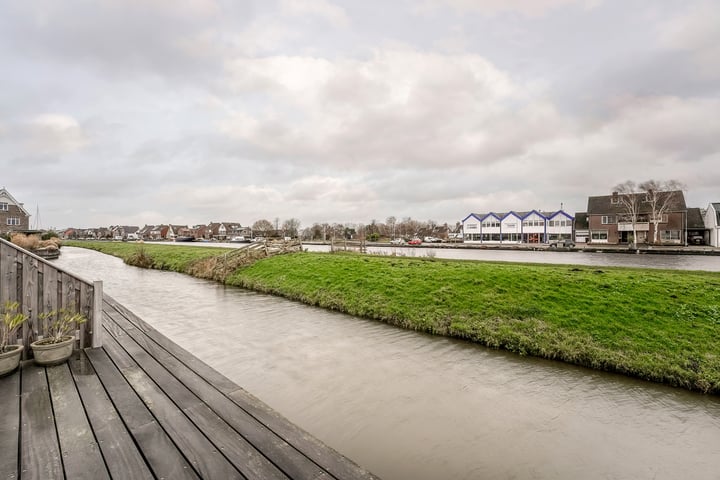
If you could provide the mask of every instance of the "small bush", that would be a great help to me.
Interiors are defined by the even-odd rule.
[[[127,258],[125,262],[129,265],[136,266],[142,268],[152,268],[155,262],[153,258],[142,245],[133,253]]]

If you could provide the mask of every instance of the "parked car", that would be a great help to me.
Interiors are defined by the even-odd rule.
[[[429,236],[425,236],[427,237],[424,237],[423,242],[428,243],[440,243],[441,241],[441,239],[436,237]]]
[[[556,248],[560,247],[567,248],[573,248],[575,247],[575,243],[570,239],[565,239],[561,240],[551,241],[548,246],[551,248]]]
[[[705,242],[703,236],[699,235],[692,235],[694,236],[690,236],[689,241],[690,244],[697,245],[701,245]]]
[[[405,244],[405,241],[401,238],[397,238],[390,241],[390,243],[394,245],[401,245]]]
[[[413,238],[407,242],[409,246],[410,245],[418,245],[422,244],[422,240],[419,238]]]

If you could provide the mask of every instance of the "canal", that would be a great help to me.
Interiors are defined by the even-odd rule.
[[[88,250],[66,247],[56,264],[90,280],[103,280],[106,291],[160,331],[299,425],[385,480],[514,478],[533,479],[717,479],[720,468],[720,398],[698,394],[549,361],[517,356],[446,338],[434,337],[178,274],[128,267],[119,259]]]

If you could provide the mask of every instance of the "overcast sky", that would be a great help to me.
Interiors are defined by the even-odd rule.
[[[717,0],[262,0],[4,0],[0,6],[0,182],[46,228],[236,221],[245,225],[261,218],[299,218],[305,227],[315,222],[367,222],[393,216],[453,223],[471,212],[566,208],[569,212],[585,211],[588,196],[609,194],[613,186],[626,180],[676,179],[686,183],[688,205],[700,207],[720,200],[720,7]]]

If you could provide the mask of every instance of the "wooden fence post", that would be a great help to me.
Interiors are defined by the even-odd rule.
[[[102,346],[102,325],[103,303],[103,281],[93,281],[93,288],[94,295],[93,304],[93,316],[92,337],[91,348],[97,348]]]

